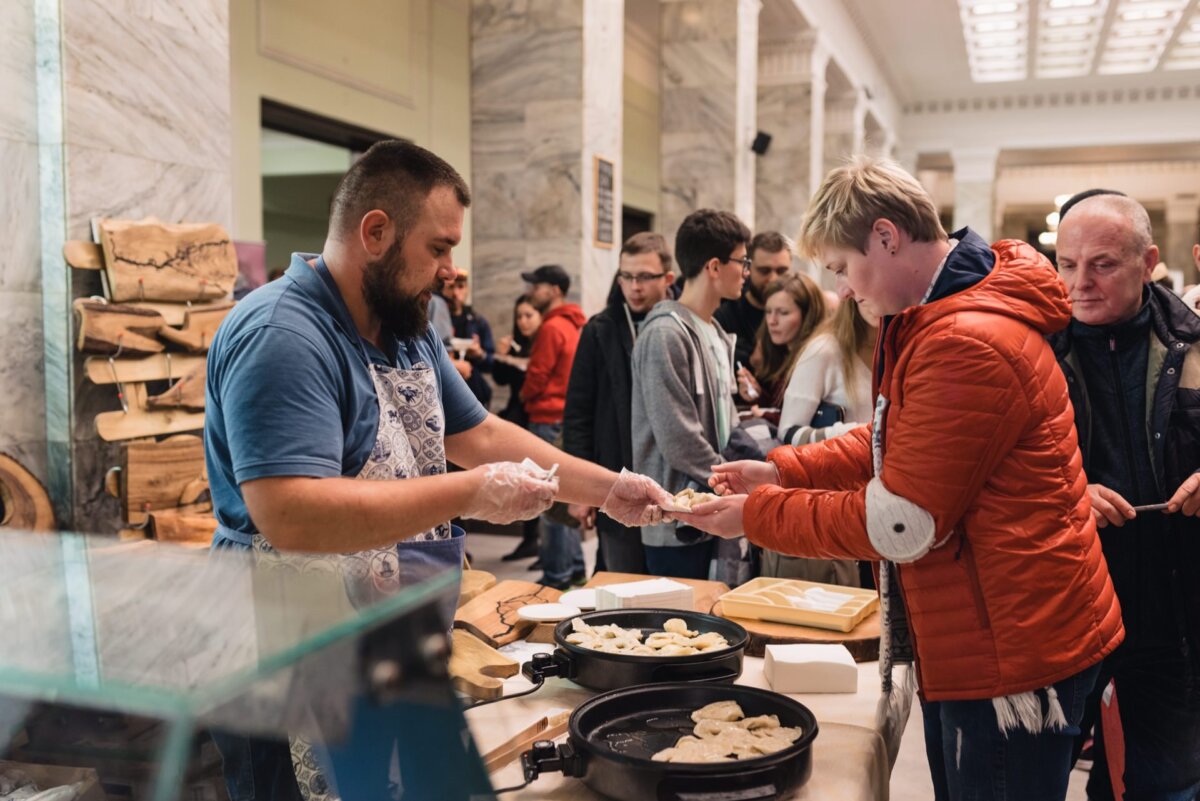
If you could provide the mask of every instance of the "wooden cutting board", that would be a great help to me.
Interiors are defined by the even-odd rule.
[[[459,597],[458,606],[462,606],[483,592],[490,589],[496,585],[496,579],[494,575],[485,571],[470,569],[465,569],[462,574],[462,578]]]
[[[42,484],[32,473],[13,457],[0,452],[0,527],[32,531],[52,531],[55,526],[54,510],[48,494]]]
[[[729,586],[721,582],[669,577],[673,580],[693,587],[695,611],[708,614],[712,612],[714,606],[721,595],[730,591]],[[585,586],[589,588],[593,588],[612,584],[646,580],[655,577],[646,575],[610,572],[597,572]]]
[[[452,633],[452,649],[449,665],[449,672],[455,689],[477,700],[494,700],[503,694],[503,679],[516,675],[520,668],[517,662],[501,654],[465,629],[455,629]]]
[[[535,626],[535,622],[519,619],[518,610],[526,605],[557,602],[562,593],[552,588],[526,581],[504,580],[458,608],[453,627],[467,630],[491,647],[496,648],[522,638]]]
[[[232,292],[238,269],[236,252],[229,233],[220,224],[166,224],[155,221],[135,221],[105,219],[98,225],[111,301],[200,301],[227,297]]]
[[[205,459],[202,437],[194,435],[176,435],[160,442],[133,442],[124,447],[121,460],[121,501],[126,521],[134,524],[144,522],[149,511],[175,508],[198,500],[197,493],[184,491],[195,487],[193,483],[205,477]]]
[[[845,633],[837,631],[723,615],[718,602],[712,612],[744,627],[751,637],[746,650],[747,655],[762,657],[767,644],[816,643],[845,645],[857,662],[876,661],[879,656],[880,616],[878,609],[866,618],[853,630]]]

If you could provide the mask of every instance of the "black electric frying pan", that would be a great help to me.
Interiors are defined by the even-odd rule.
[[[526,781],[534,781],[542,772],[558,772],[580,779],[592,789],[618,801],[753,801],[786,797],[804,783],[811,774],[811,746],[818,732],[817,720],[805,706],[785,696],[765,690],[740,686],[688,683],[641,686],[606,692],[580,705],[570,717],[568,742],[561,745],[542,740],[521,757]],[[775,714],[783,726],[802,728],[802,737],[783,751],[752,759],[715,763],[670,763],[651,760],[654,753],[675,745],[679,738],[693,733],[692,712],[708,704],[728,700],[737,701],[747,716]]]

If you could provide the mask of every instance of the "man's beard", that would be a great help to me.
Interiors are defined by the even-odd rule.
[[[400,279],[406,271],[407,266],[400,251],[401,241],[392,244],[379,260],[367,262],[364,273],[362,287],[363,297],[369,309],[380,320],[382,328],[401,340],[413,339],[424,334],[429,324],[427,292],[435,289],[432,285],[426,290],[414,295],[406,295],[399,288]]]

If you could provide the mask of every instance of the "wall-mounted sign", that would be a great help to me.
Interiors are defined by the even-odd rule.
[[[595,216],[594,243],[596,247],[611,248],[615,245],[614,163],[596,155],[595,160]]]

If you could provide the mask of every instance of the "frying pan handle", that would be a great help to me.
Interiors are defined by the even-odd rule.
[[[576,753],[569,742],[556,746],[552,740],[540,740],[533,743],[532,749],[522,754],[521,761],[524,777],[527,783],[535,780],[544,772],[560,772],[567,777],[580,777],[584,775],[584,760],[582,755]]]
[[[571,655],[561,649],[557,649],[552,653],[544,653],[534,654],[530,662],[524,663],[521,668],[522,675],[534,684],[551,677],[573,678],[576,674],[575,663]]]

